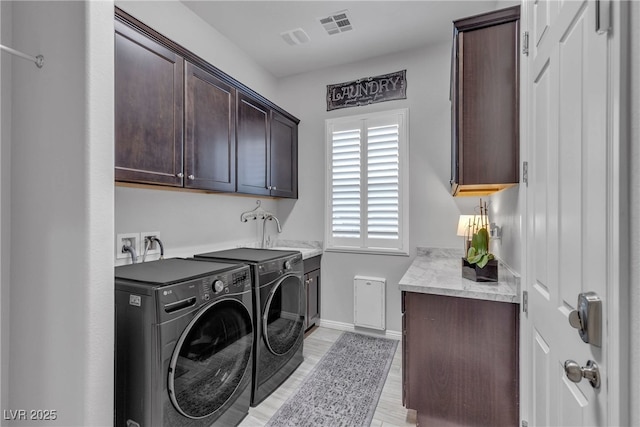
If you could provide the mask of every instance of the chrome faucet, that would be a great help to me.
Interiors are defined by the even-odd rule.
[[[281,225],[277,217],[271,214],[266,214],[268,215],[265,215],[263,220],[262,237],[262,244],[261,248],[265,248],[265,239],[266,221],[269,220],[274,220],[276,221],[278,233],[281,233],[282,231]]]

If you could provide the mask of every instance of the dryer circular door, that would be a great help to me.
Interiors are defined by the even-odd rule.
[[[272,353],[279,356],[287,353],[294,348],[302,332],[304,319],[303,288],[301,275],[290,274],[282,277],[273,284],[269,292],[262,316],[262,327],[263,337],[268,348]]]
[[[253,341],[253,332],[251,318],[247,308],[236,299],[223,299],[208,305],[199,311],[184,330],[174,350],[169,367],[168,387],[171,400],[177,411],[189,418],[198,419],[210,416],[221,408],[238,393],[242,392],[241,385],[244,376],[250,366]]]

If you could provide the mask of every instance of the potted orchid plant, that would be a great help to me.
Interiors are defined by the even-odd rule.
[[[483,205],[480,199],[480,214],[474,222],[469,224],[468,228],[468,232],[471,237],[471,243],[466,254],[466,257],[462,259],[462,276],[470,280],[481,282],[497,282],[498,278],[497,265],[497,261],[494,256],[489,250],[490,235],[488,229],[488,212],[486,203]]]

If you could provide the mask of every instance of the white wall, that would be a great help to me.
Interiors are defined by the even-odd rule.
[[[160,231],[166,256],[190,256],[196,253],[227,247],[243,242],[252,242],[261,239],[261,224],[254,221],[247,223],[240,223],[240,213],[256,208],[256,200],[260,200],[264,209],[276,213],[277,200],[250,196],[246,197],[222,194],[209,194],[123,187],[115,187],[115,233],[136,233],[148,231]],[[117,1],[116,5],[155,30],[188,49],[231,76],[272,101],[278,103],[275,78],[256,63],[216,30],[203,21],[190,10],[177,1],[127,1]],[[275,228],[268,225],[267,231],[276,239]],[[116,265],[131,262],[125,259],[116,261]],[[285,230],[288,226],[284,219],[281,224]]]
[[[631,104],[630,123],[631,121],[630,147],[630,220],[631,224],[630,243],[630,300],[629,312],[630,316],[630,363],[631,373],[629,402],[640,402],[640,333],[640,311],[636,309],[640,304],[640,243],[640,105],[640,30],[637,25],[640,21],[640,4],[636,2],[630,2],[630,22],[636,25],[630,25],[630,52]],[[631,403],[630,425],[640,425],[640,405]]]
[[[355,255],[325,252],[322,265],[322,320],[353,324],[353,276],[359,274],[387,278],[387,330],[401,331],[400,294],[396,286],[413,258],[417,246],[462,248],[462,239],[456,236],[457,222],[460,214],[473,212],[473,206],[479,202],[476,198],[453,198],[450,194],[450,107],[449,96],[450,44],[446,43],[386,56],[338,67],[328,68],[280,80],[280,92],[284,95],[282,107],[293,112],[302,120],[299,129],[299,162],[302,172],[299,178],[300,197],[297,202],[281,201],[278,207],[278,217],[287,218],[287,228],[282,232],[285,239],[323,240],[325,201],[325,158],[324,123],[325,119],[405,107],[409,108],[410,160],[410,239],[411,257],[376,255]],[[326,85],[396,71],[407,69],[407,99],[326,112]]]
[[[261,200],[261,207],[276,214],[276,202],[272,199],[259,198],[256,196],[248,197],[220,194],[205,194],[148,189],[115,187],[115,225],[116,233],[134,233],[158,231],[165,250],[165,257],[188,257],[195,254],[220,249],[225,249],[242,243],[255,242],[261,239],[261,221],[240,222],[240,213],[256,208],[256,200]],[[273,238],[277,238],[275,228],[268,222],[267,231]],[[116,265],[127,264],[131,261],[127,258],[116,260]],[[282,226],[286,229],[286,222],[282,222]]]
[[[2,75],[3,104],[5,108],[5,85],[10,84],[13,92],[10,114],[2,114],[3,127],[10,120],[11,134],[2,133],[2,155],[10,150],[11,163],[10,194],[6,191],[4,169],[2,191],[3,214],[8,200],[10,207],[11,221],[8,229],[3,217],[2,226],[3,247],[10,227],[10,284],[4,281],[5,266],[3,261],[3,296],[10,285],[10,320],[8,337],[3,323],[2,349],[8,348],[8,364],[3,360],[2,382],[8,393],[2,409],[51,409],[57,411],[57,420],[45,424],[72,426],[113,424],[113,269],[108,260],[112,253],[113,205],[113,4],[108,2],[44,2],[15,2],[12,6],[12,46],[22,52],[45,55],[45,66],[41,70],[26,60],[12,58],[12,75]],[[33,425],[33,421],[17,421],[16,425]]]
[[[490,221],[501,228],[501,239],[491,239],[491,252],[505,262],[511,269],[514,273],[521,273],[522,263],[521,259],[523,239],[521,234],[524,230],[521,213],[525,209],[521,204],[522,192],[518,184],[514,187],[506,189],[492,195],[488,198]]]
[[[8,408],[8,374],[10,319],[9,314],[10,288],[9,284],[10,274],[10,238],[11,234],[10,217],[10,180],[11,152],[10,148],[11,128],[11,101],[12,97],[11,76],[11,55],[0,54],[0,335],[1,339],[0,350],[0,408]],[[12,4],[8,2],[0,2],[0,43],[7,46],[12,46],[12,24],[11,20],[12,14]]]

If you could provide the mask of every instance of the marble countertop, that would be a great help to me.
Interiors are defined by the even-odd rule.
[[[323,242],[311,241],[283,240],[276,240],[273,245],[268,247],[268,249],[281,250],[297,251],[301,252],[303,259],[308,259],[323,254],[322,243]],[[250,247],[259,247],[259,244],[247,245]]]
[[[308,259],[322,254],[322,249],[320,248],[294,247],[296,246],[275,246],[268,249],[297,251],[301,252],[303,259]]]
[[[519,277],[506,268],[503,263],[499,262],[498,276],[499,282],[477,282],[462,278],[461,265],[462,250],[429,248],[418,248],[418,253],[411,265],[399,282],[399,290],[404,291],[433,294],[514,303],[520,303]]]

